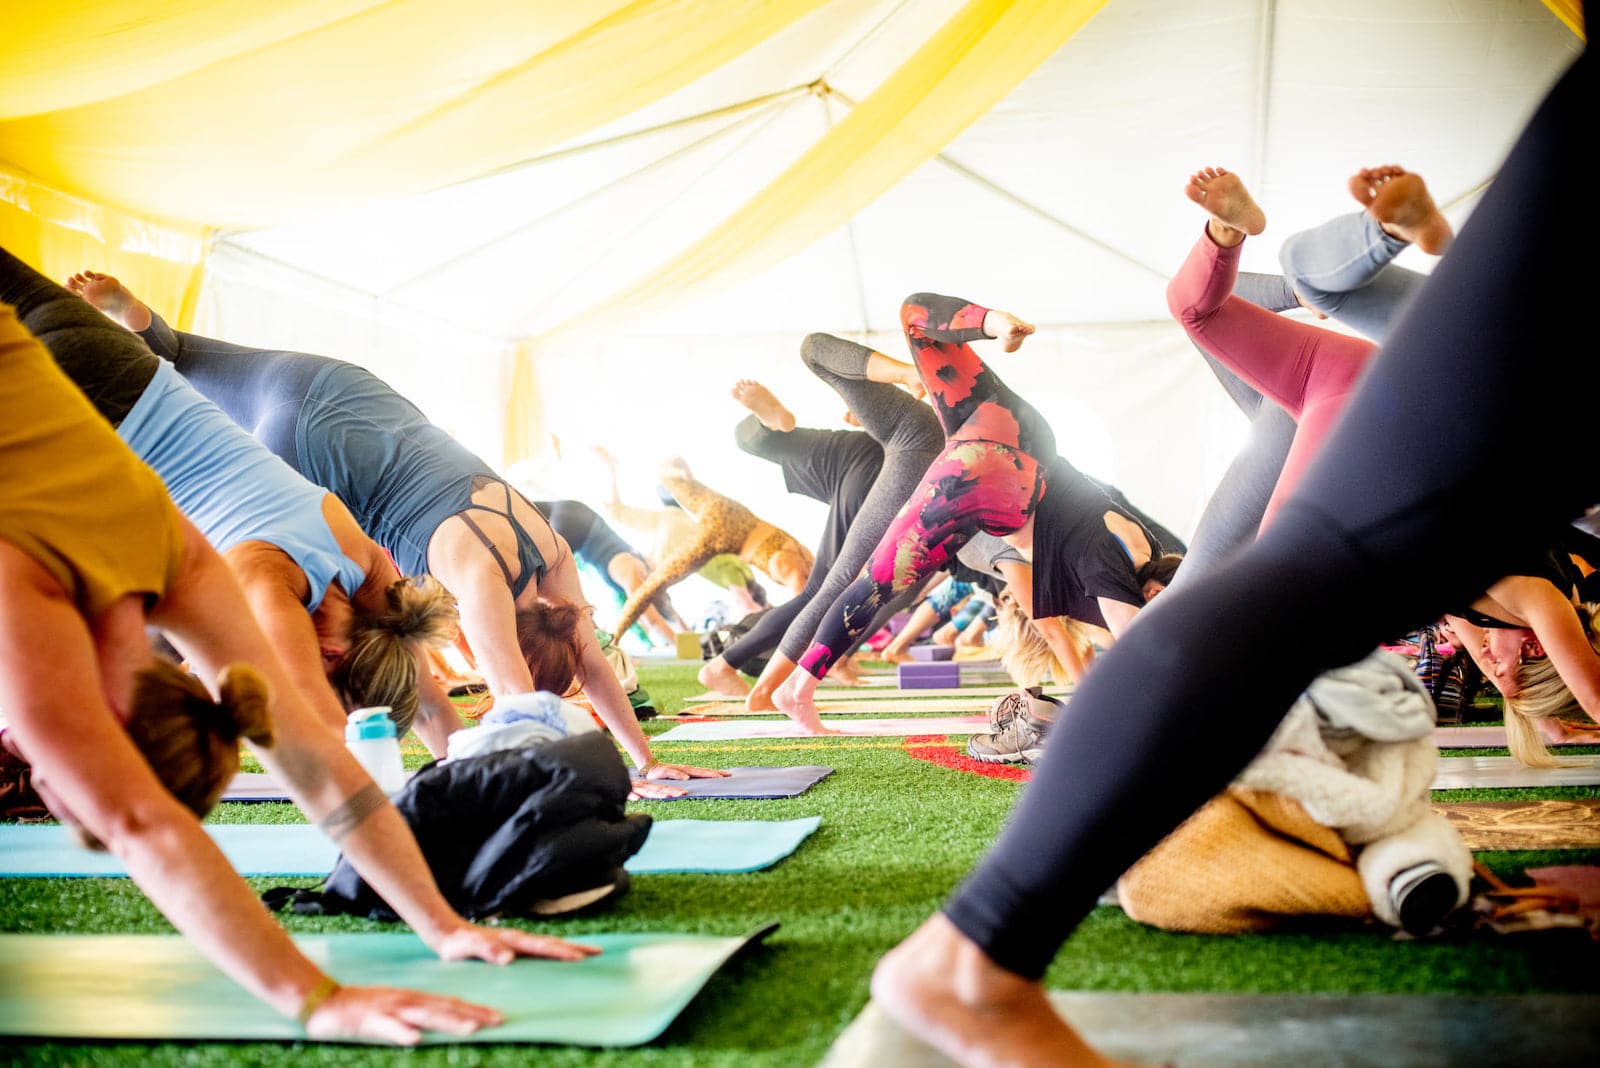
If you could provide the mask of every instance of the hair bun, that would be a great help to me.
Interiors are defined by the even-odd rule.
[[[246,663],[234,663],[223,668],[218,678],[221,699],[218,706],[217,724],[226,724],[236,738],[240,738],[266,746],[271,746],[276,738],[270,712],[270,687],[264,675],[253,665]]]

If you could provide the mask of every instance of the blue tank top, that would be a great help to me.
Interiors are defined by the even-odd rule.
[[[514,597],[545,574],[545,562],[530,534],[511,515],[511,490],[491,468],[380,379],[356,365],[330,360],[312,383],[298,419],[295,445],[302,475],[340,496],[367,534],[388,550],[404,575],[428,573],[427,549],[436,528],[447,519],[460,514],[473,527],[469,513],[476,510],[506,517],[516,538],[518,568],[514,582],[507,562],[495,554]],[[501,484],[507,494],[505,511],[473,504],[474,485],[481,480]]]
[[[245,541],[261,541],[280,547],[304,572],[311,588],[305,605],[310,612],[318,609],[331,582],[337,580],[352,595],[367,578],[363,568],[343,553],[321,510],[325,489],[311,484],[249,435],[185,381],[172,365],[162,360],[144,392],[118,427],[118,434],[163,481],[174,502],[219,552]]]

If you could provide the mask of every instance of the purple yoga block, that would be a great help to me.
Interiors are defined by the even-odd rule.
[[[929,663],[903,663],[898,666],[898,684],[901,689],[916,688],[939,688],[960,686],[960,665],[953,662],[931,662]]]
[[[955,651],[953,647],[939,644],[925,644],[911,646],[908,652],[912,659],[920,662],[939,661],[948,661],[953,659]]]

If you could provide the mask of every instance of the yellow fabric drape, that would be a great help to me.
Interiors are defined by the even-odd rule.
[[[1581,40],[1586,41],[1584,6],[1582,0],[1544,0],[1545,6]]]
[[[152,307],[178,310],[172,325],[185,330],[193,324],[209,235],[203,229],[178,227],[135,217],[68,195],[0,169],[0,246],[58,282],[83,269],[114,275]]]
[[[518,344],[509,361],[509,384],[504,393],[507,398],[504,413],[502,457],[505,466],[537,457],[549,448],[543,411],[539,398],[532,354],[533,342],[524,340]]]
[[[293,2],[257,30],[253,21],[260,5],[224,5],[232,25],[178,0],[127,0],[104,64],[89,56],[77,61],[60,39],[37,28],[46,17],[68,24],[56,3],[41,3],[30,34],[0,45],[9,84],[14,62],[42,87],[24,90],[21,117],[0,123],[0,163],[58,187],[135,214],[228,227],[264,226],[306,210],[427,190],[515,164],[587,130],[596,129],[720,67],[826,3],[822,0],[426,0]],[[147,50],[163,55],[168,34],[177,38],[178,61],[163,77],[148,61]],[[67,0],[67,14],[86,18],[102,4]],[[166,16],[152,34],[137,15],[144,6]],[[70,81],[80,68],[94,88],[78,94]],[[209,29],[224,30],[219,43],[203,39]],[[81,105],[36,110],[88,97]],[[52,58],[61,62],[60,71],[43,70]]]
[[[711,232],[674,259],[623,292],[556,328],[563,331],[595,316],[613,322],[647,308],[669,296],[678,300],[756,273],[785,259],[839,226],[934,155],[1017,86],[1103,7],[1106,0],[973,0],[928,39],[918,51],[790,167]]]

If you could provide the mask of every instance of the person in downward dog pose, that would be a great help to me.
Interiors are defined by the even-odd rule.
[[[657,473],[661,483],[698,524],[694,538],[658,563],[648,577],[632,592],[620,612],[615,629],[624,632],[663,591],[697,571],[716,556],[732,552],[796,594],[801,591],[814,561],[811,552],[792,535],[761,519],[743,505],[708,488],[694,478],[686,462],[678,456],[661,463]]]
[[[258,350],[175,331],[110,276],[83,272],[83,298],[137,333],[193,386],[307,479],[339,496],[365,531],[409,574],[431,574],[457,599],[462,631],[491,694],[497,699],[540,689],[562,694],[581,687],[646,780],[723,775],[719,771],[657,762],[593,631],[571,550],[533,505],[488,466],[377,377],[352,363],[304,353]],[[430,673],[419,673],[422,711],[433,737],[444,739],[461,725],[454,707]],[[648,796],[677,796],[679,788],[641,781],[635,791]]]
[[[830,502],[830,525],[803,602],[783,626],[776,654],[771,657],[745,702],[752,711],[774,709],[774,691],[790,677],[829,608],[854,578],[943,445],[943,433],[931,408],[917,399],[925,390],[914,368],[858,343],[816,332],[802,341],[801,360],[845,401],[848,418],[862,428],[860,432],[795,431],[801,441],[764,423],[762,411],[778,426],[785,426],[784,411],[759,404],[754,418],[741,425],[741,444],[766,442],[765,448],[784,447],[785,481]],[[901,597],[888,599],[877,615],[881,623],[916,592],[908,587]],[[736,657],[745,655],[743,640],[731,650]],[[861,637],[876,630],[869,622]]]
[[[1106,493],[1056,454],[1053,432],[1040,414],[1000,380],[967,343],[982,338],[998,338],[1006,352],[1014,352],[1035,328],[1012,315],[946,296],[922,293],[908,298],[900,314],[917,369],[947,441],[872,552],[861,573],[830,607],[795,672],[774,694],[777,706],[808,731],[825,733],[813,700],[818,681],[838,658],[854,646],[886,605],[939,569],[978,531],[1004,537],[1033,557],[1035,581],[1031,596],[1034,618],[1066,616],[1109,627],[1114,635],[1126,628],[1142,605],[1167,582],[1175,565],[1144,526],[1113,503]]]
[[[1040,980],[1058,948],[1119,875],[1221,788],[1257,753],[1295,699],[1318,674],[1364,656],[1380,643],[1479,593],[1600,498],[1600,479],[1563,464],[1528,464],[1527,455],[1578,456],[1591,446],[1582,420],[1551,418],[1549,381],[1560,375],[1570,310],[1588,285],[1555,254],[1573,241],[1573,225],[1592,225],[1586,153],[1594,86],[1585,52],[1559,81],[1526,128],[1487,194],[1373,360],[1332,435],[1261,536],[1185,587],[1163,595],[1089,672],[1057,724],[1041,765],[994,846],[943,908],[879,963],[872,982],[873,999],[900,1025],[965,1066],[1109,1064],[1054,1012]],[[1515,485],[1522,509],[1484,509],[1482,497]],[[1395,463],[1395,457],[1449,456],[1444,467]],[[1315,631],[1319,641],[1283,643],[1282,635]]]
[[[516,954],[576,961],[595,950],[528,932],[470,925],[444,901],[403,818],[293,686],[226,564],[171,502],[155,472],[139,461],[7,305],[0,304],[0,359],[8,384],[0,394],[0,654],[0,704],[9,716],[0,747],[31,765],[32,781],[55,815],[122,860],[135,884],[222,972],[317,1037],[415,1044],[425,1029],[463,1035],[502,1021],[496,1010],[445,996],[383,987],[341,986],[299,950],[199,824],[237,767],[241,739],[431,949],[444,958],[508,962]],[[155,656],[145,625],[158,626],[188,658],[198,679]],[[48,307],[34,317],[41,331],[52,332]],[[223,696],[220,708],[205,687]]]

